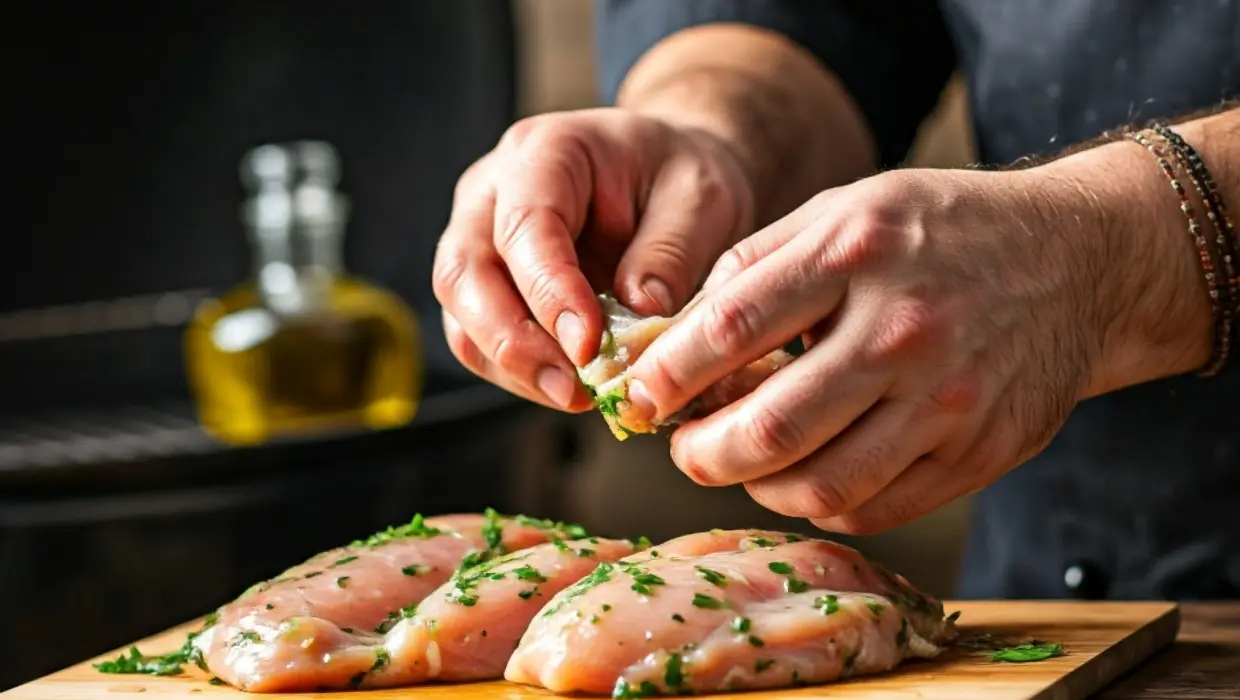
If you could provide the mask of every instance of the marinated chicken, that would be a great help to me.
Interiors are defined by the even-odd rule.
[[[527,626],[551,596],[582,579],[601,563],[613,562],[636,551],[633,541],[591,538],[540,544],[461,571],[422,601],[411,616],[400,621],[388,632],[385,644],[391,661],[384,670],[368,679],[368,686],[407,686],[436,680],[447,681],[494,680],[502,677],[507,662]]]
[[[413,614],[415,606],[462,569],[551,540],[576,539],[587,535],[578,528],[524,518],[506,518],[489,511],[485,513],[422,518],[317,556],[250,590],[212,615],[208,627],[191,641],[205,668],[230,685],[252,692],[291,692],[372,686],[390,665],[390,654],[383,644],[385,634],[401,620]]]
[[[678,413],[657,424],[651,423],[631,411],[627,398],[628,369],[660,334],[667,330],[684,311],[673,317],[643,317],[619,303],[611,295],[603,294],[598,297],[604,314],[605,326],[598,356],[577,371],[579,376],[614,435],[620,440],[637,433],[653,433],[708,414],[751,392],[764,380],[793,359],[793,355],[781,349],[773,351],[711,387]],[[696,303],[699,297],[685,306],[686,310]]]
[[[906,659],[935,657],[956,635],[952,618],[944,618],[942,604],[853,549],[830,541],[757,531],[717,531],[678,538],[615,564],[603,563],[581,581],[553,597],[525,632],[504,673],[508,680],[558,691],[633,697],[777,688],[832,682],[846,677],[890,671]]]

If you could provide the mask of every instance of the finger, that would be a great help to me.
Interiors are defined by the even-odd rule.
[[[941,443],[956,416],[934,412],[927,404],[901,400],[882,401],[838,437],[799,463],[773,474],[745,483],[745,487],[753,499],[770,510],[790,517],[809,518],[826,518],[851,512],[890,484],[915,461]]]
[[[555,404],[540,392],[533,391],[513,381],[491,363],[472,340],[465,333],[458,322],[448,312],[443,311],[443,322],[448,345],[453,354],[464,367],[480,378],[493,384],[510,393],[525,399],[553,409],[564,410],[561,406]]]
[[[731,279],[726,286],[716,288],[659,337],[636,361],[631,372],[630,399],[636,410],[656,422],[681,409],[686,403],[716,382],[793,339],[831,313],[847,290],[850,253],[829,239],[825,244],[816,236],[808,235],[792,240]]]
[[[489,246],[479,242],[479,231],[490,231],[492,210],[485,194],[472,207],[456,209],[439,244],[434,265],[434,290],[443,308],[459,325],[463,332],[495,368],[492,373],[505,376],[504,384],[523,387],[523,395],[542,395],[559,409],[574,410],[589,405],[589,400],[576,378],[576,372],[553,339],[530,318],[530,313],[501,266],[501,261]]]
[[[671,316],[685,304],[712,262],[736,236],[736,230],[744,214],[734,204],[730,185],[695,161],[666,167],[654,184],[632,241],[617,266],[614,286],[620,301],[641,314]]]
[[[553,336],[575,364],[583,367],[597,351],[603,333],[603,321],[595,293],[581,270],[574,244],[582,229],[593,194],[593,169],[589,156],[578,135],[552,127],[526,129],[525,135],[508,137],[509,146],[496,175],[497,189],[493,227],[495,248],[507,266],[517,290],[543,329]]]
[[[790,241],[802,230],[814,220],[815,213],[810,207],[805,206],[793,211],[783,219],[743,239],[729,249],[717,260],[702,286],[703,290],[710,290],[723,285],[738,274],[770,255]]]
[[[918,459],[878,495],[855,510],[845,514],[810,520],[815,526],[826,531],[856,535],[875,534],[909,523],[960,497],[976,490],[975,482],[962,480],[953,474],[949,464],[931,454]]]
[[[706,485],[728,485],[757,479],[795,464],[838,435],[882,398],[894,381],[893,375],[879,366],[857,362],[858,339],[867,337],[873,324],[863,309],[845,309],[836,332],[760,383],[751,392],[705,418],[682,426],[672,437],[672,457],[677,466],[698,483]]]

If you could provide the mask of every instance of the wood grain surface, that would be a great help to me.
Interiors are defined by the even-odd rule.
[[[987,633],[1015,642],[1036,639],[1062,643],[1066,655],[1043,661],[1018,664],[989,661],[987,653],[956,648],[934,661],[910,662],[889,674],[853,679],[835,684],[774,692],[754,692],[735,695],[746,700],[768,700],[774,697],[883,699],[916,698],[935,700],[1079,700],[1090,696],[1174,640],[1181,621],[1176,604],[1159,602],[1078,602],[971,601],[947,604],[947,610],[961,610],[959,625],[965,634]],[[209,677],[194,669],[179,677],[118,676],[102,674],[92,668],[93,659],[0,694],[2,700],[91,700],[135,696],[135,700],[188,700],[192,698],[239,699],[264,697],[209,683]],[[301,698],[336,698],[357,696],[359,700],[392,700],[408,698],[442,698],[446,700],[480,700],[486,698],[516,700],[555,697],[548,692],[501,682],[431,686],[385,690],[289,695]],[[145,653],[168,653],[181,645],[187,632],[198,627],[197,621],[137,643]]]

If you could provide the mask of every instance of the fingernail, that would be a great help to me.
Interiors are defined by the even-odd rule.
[[[641,381],[635,380],[628,384],[628,401],[633,411],[640,419],[648,421],[654,418],[656,413],[656,409]]]
[[[584,326],[580,318],[574,313],[566,311],[560,314],[555,323],[555,330],[557,339],[561,346],[570,357],[575,357],[584,337]]]
[[[575,392],[575,383],[566,373],[557,367],[548,366],[539,370],[536,379],[537,386],[550,400],[562,407],[568,407]]]
[[[648,278],[641,285],[642,292],[660,308],[664,314],[669,314],[673,312],[673,305],[672,298],[669,287],[661,280],[654,278]]]

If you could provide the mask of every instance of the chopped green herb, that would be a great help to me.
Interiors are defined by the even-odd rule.
[[[947,616],[946,621],[947,623],[954,624],[959,618],[961,614],[961,611],[956,611]]]
[[[592,557],[595,555],[595,551],[591,549],[585,548],[577,550],[578,556],[583,557]]]
[[[727,586],[727,579],[722,573],[699,566],[695,566],[699,576],[709,583],[721,587]]]
[[[128,657],[124,652],[116,659],[93,664],[94,668],[102,673],[115,674],[140,674],[160,676],[178,675],[182,673],[184,664],[195,660],[192,655],[201,655],[188,641],[177,651],[161,656],[146,656],[135,646],[130,646]]]
[[[400,609],[399,612],[400,616],[405,619],[409,619],[413,617],[417,614],[418,605],[416,602]]]
[[[901,628],[897,634],[895,641],[898,647],[904,647],[908,641],[908,622],[907,618],[902,618]]]
[[[643,681],[636,687],[630,685],[624,678],[618,679],[611,696],[614,699],[623,699],[628,700],[632,699],[657,697],[661,695],[660,691],[654,683],[650,681]]]
[[[761,673],[771,667],[775,663],[775,659],[759,659],[755,661],[754,669],[755,673]]]
[[[350,576],[341,576],[336,579],[336,584],[338,588],[346,588],[351,578]]]
[[[785,536],[786,543],[790,543],[789,544],[798,542],[803,541],[804,538],[796,534],[792,533],[786,533]]]
[[[1051,643],[1034,640],[1032,641],[1001,649],[990,656],[990,661],[1000,661],[1014,663],[1021,663],[1039,661],[1066,655],[1060,643]]]
[[[237,634],[230,643],[230,646],[236,647],[249,645],[248,644],[261,642],[262,640],[259,634],[253,631],[244,631]]]
[[[685,619],[680,613],[675,613],[670,617],[675,621],[681,623],[685,623]]]
[[[751,627],[751,621],[747,618],[738,616],[733,621],[731,627],[735,632],[743,634],[748,633]]]
[[[602,604],[601,608],[603,612],[607,612],[611,610],[612,608],[613,607],[609,604],[606,603]]]
[[[366,675],[365,671],[354,674],[348,681],[348,687],[355,690],[359,688],[365,679]]]
[[[725,603],[713,597],[699,593],[695,593],[692,600],[692,604],[696,607],[711,609],[720,609],[725,607]]]
[[[502,539],[502,527],[500,515],[492,508],[489,507],[484,510],[485,521],[481,529],[481,533],[489,549],[497,549],[501,547]]]
[[[321,575],[324,572],[318,571],[314,571],[305,575],[303,578],[308,579]]]
[[[652,545],[651,540],[645,536],[639,536],[635,542],[635,548],[640,551],[650,548]]]
[[[854,650],[845,656],[843,663],[843,669],[846,674],[852,671],[855,665],[856,660],[859,654],[859,650]]]
[[[757,647],[764,647],[764,640],[752,635],[748,637],[748,641],[752,646]]]
[[[336,560],[331,566],[340,566],[349,563],[358,559],[358,555],[349,555]]]
[[[415,515],[409,523],[401,526],[393,526],[372,535],[363,540],[358,540],[350,543],[349,547],[362,547],[371,548],[382,545],[394,540],[413,538],[428,539],[443,534],[443,530],[425,525],[425,517],[420,513]]]
[[[561,552],[567,552],[571,550],[566,543],[562,539],[558,538],[552,538],[552,542],[556,549]]]
[[[216,686],[221,686],[226,685],[225,681],[217,677],[212,676],[208,681],[209,684]]]
[[[768,565],[769,570],[777,574],[786,575],[792,574],[795,570],[793,566],[785,562],[770,562]]]
[[[683,661],[680,655],[676,653],[673,653],[668,656],[665,666],[664,680],[665,684],[668,689],[679,689],[684,682]]]
[[[795,687],[805,686],[808,683],[801,678],[798,671],[794,669],[791,675],[791,685]]]
[[[539,519],[519,514],[512,517],[518,525],[536,528],[549,533],[558,533],[562,539],[580,539],[589,538],[589,534],[581,525],[544,519]]]
[[[600,619],[599,615],[593,613],[588,620],[589,624],[594,625],[598,623]]]
[[[401,568],[401,573],[407,576],[415,576],[422,572],[429,570],[429,567],[417,564],[412,564]]]
[[[512,572],[519,580],[540,583],[546,582],[547,578],[536,569],[528,565],[523,565]]]
[[[274,605],[272,603],[268,603],[265,605],[265,609],[269,611],[274,609]]]
[[[820,596],[813,601],[812,606],[820,611],[825,616],[836,613],[839,609],[838,596],[833,594],[829,594]]]
[[[757,547],[775,547],[778,543],[770,539],[763,537],[752,537],[748,539]]]
[[[783,588],[786,592],[796,594],[808,590],[809,586],[807,582],[791,576],[785,579]]]
[[[612,563],[602,562],[588,575],[564,590],[559,601],[544,612],[543,616],[550,616],[559,611],[568,602],[581,595],[591,588],[610,580],[615,567]]]
[[[341,627],[340,630],[346,633],[351,634],[355,633],[355,629],[351,627]]]
[[[875,601],[867,601],[866,606],[871,612],[874,616],[881,616],[882,612],[884,611],[885,607],[882,603]]]
[[[655,549],[651,549],[650,552],[650,556],[652,559],[659,558],[660,556],[659,552]]]
[[[520,591],[518,595],[522,600],[527,600],[534,596],[538,590],[536,586],[535,588]]]
[[[375,651],[376,657],[374,663],[369,672],[376,672],[384,670],[390,664],[390,655],[387,649],[380,647]]]

